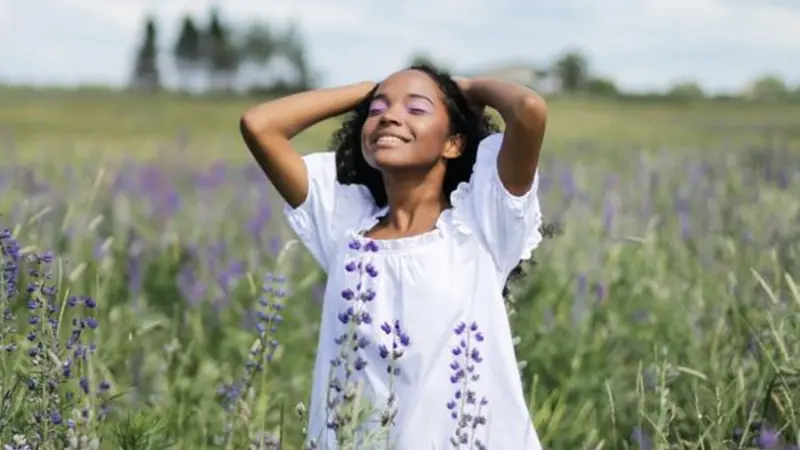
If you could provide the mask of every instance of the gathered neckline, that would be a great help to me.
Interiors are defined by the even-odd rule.
[[[442,211],[436,221],[433,229],[425,232],[414,235],[394,238],[388,238],[378,239],[367,237],[366,234],[371,230],[380,222],[380,218],[386,215],[389,211],[389,207],[384,207],[363,220],[356,229],[351,232],[352,237],[361,240],[374,242],[380,251],[391,251],[408,250],[420,247],[443,240],[446,234],[445,229],[449,218],[452,214],[452,207],[447,208]]]

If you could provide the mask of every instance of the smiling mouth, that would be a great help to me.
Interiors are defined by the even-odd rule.
[[[401,138],[394,136],[381,136],[374,140],[374,144],[378,146],[395,146],[403,144],[407,142],[407,141]]]
[[[381,133],[372,139],[372,144],[377,148],[385,148],[396,147],[405,144],[411,140],[394,134],[386,133]]]

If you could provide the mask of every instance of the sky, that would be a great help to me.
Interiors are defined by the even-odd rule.
[[[93,0],[0,0],[0,82],[39,85],[124,85],[130,76],[132,53],[140,38],[145,15],[154,14],[158,21],[161,47],[169,52],[183,14],[190,13],[204,23],[210,5],[220,4],[225,19],[240,24],[259,19],[279,24],[294,20],[302,25],[313,64],[322,72],[324,86],[364,80],[379,80],[405,65],[414,52],[421,50],[463,73],[506,64],[529,64],[545,67],[566,50],[577,49],[588,55],[593,74],[611,77],[626,90],[662,89],[678,81],[697,81],[712,92],[738,91],[761,74],[776,74],[795,86],[800,85],[800,0],[407,0],[396,2],[369,0]],[[166,66],[166,79],[173,72]]]

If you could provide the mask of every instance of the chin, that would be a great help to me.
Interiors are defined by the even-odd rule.
[[[368,159],[368,163],[373,167],[381,172],[388,171],[394,171],[409,168],[415,165],[411,162],[408,159],[396,154],[386,154],[389,152],[379,151],[372,155],[372,158]]]
[[[401,169],[409,166],[413,166],[413,158],[410,157],[408,149],[400,148],[379,148],[375,149],[369,149],[365,152],[364,156],[369,165],[376,169],[381,170]]]
[[[399,174],[403,173],[410,174],[417,174],[426,173],[432,169],[436,163],[427,161],[422,161],[417,158],[400,157],[402,155],[375,155],[376,157],[368,163],[381,173]]]

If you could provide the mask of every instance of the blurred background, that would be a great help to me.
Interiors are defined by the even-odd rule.
[[[378,80],[413,62],[429,61],[460,75],[493,75],[531,86],[555,102],[550,138],[553,144],[586,139],[612,139],[629,145],[656,144],[653,135],[676,141],[746,132],[796,139],[795,117],[784,111],[800,97],[800,56],[797,8],[788,2],[744,0],[718,1],[617,0],[604,4],[581,0],[526,3],[510,0],[490,4],[484,2],[412,1],[387,7],[361,0],[264,4],[240,0],[221,2],[198,1],[4,0],[0,3],[0,83],[4,83],[0,124],[27,156],[55,146],[105,138],[135,140],[138,153],[155,153],[152,141],[197,131],[213,141],[233,133],[232,122],[246,106],[268,97],[315,87],[339,85],[365,79]]]
[[[797,400],[800,244],[800,4],[792,0],[494,0],[414,0],[386,3],[357,0],[282,2],[171,0],[0,0],[0,225],[4,283],[12,287],[32,280],[56,289],[40,298],[56,306],[37,315],[62,310],[75,317],[82,347],[93,350],[69,371],[35,355],[46,345],[59,362],[79,360],[68,326],[52,330],[29,318],[30,298],[9,287],[0,298],[5,312],[0,341],[0,445],[24,438],[45,448],[63,448],[70,439],[98,440],[110,448],[276,448],[301,448],[303,422],[291,410],[308,397],[325,276],[298,245],[278,257],[292,237],[283,220],[280,202],[238,137],[238,118],[248,107],[281,94],[380,78],[422,60],[464,76],[492,75],[532,87],[547,97],[550,115],[541,168],[541,198],[549,232],[524,278],[513,284],[510,314],[530,410],[544,444],[550,449],[797,448]],[[269,376],[252,377],[252,369],[264,356],[257,328],[274,302],[285,302],[284,322],[270,338],[280,342],[268,357]],[[295,138],[300,152],[322,150],[340,120],[332,118]],[[40,269],[15,272],[21,254],[34,253],[59,276],[46,279]],[[262,291],[268,271],[287,276],[286,285]],[[257,302],[275,290],[287,295]]]

